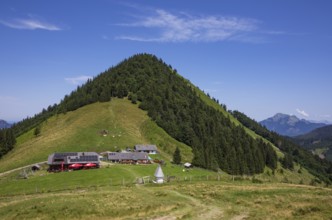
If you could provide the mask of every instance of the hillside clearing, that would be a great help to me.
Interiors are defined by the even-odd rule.
[[[132,147],[136,144],[156,144],[160,153],[158,156],[162,159],[170,160],[172,154],[177,146],[181,149],[181,153],[184,161],[191,161],[192,157],[191,147],[177,141],[170,136],[147,116],[146,112],[140,109],[125,99],[118,99],[114,98],[112,101],[104,103],[95,103],[81,108],[75,111],[51,117],[41,125],[41,134],[37,138],[33,134],[33,129],[17,138],[17,143],[14,149],[0,160],[0,172],[1,172],[46,160],[49,154],[56,152],[95,151],[95,152],[112,151],[123,149],[127,147]],[[101,130],[108,130],[110,133],[106,136],[100,135]]]

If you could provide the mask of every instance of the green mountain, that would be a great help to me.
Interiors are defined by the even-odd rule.
[[[145,112],[125,99],[120,99],[114,98],[111,102],[97,103],[91,104],[65,114],[60,114],[52,116],[39,125],[41,131],[38,136],[34,136],[34,128],[17,138],[17,143],[14,149],[0,160],[0,172],[30,164],[42,161],[46,161],[49,154],[57,151],[61,152],[80,151],[92,151],[101,152],[113,150],[115,151],[129,147],[142,143],[152,143],[156,144],[161,152],[160,159],[170,160],[175,148],[179,147],[184,161],[191,161],[193,157],[191,147],[177,141],[168,135],[164,130],[159,127],[149,118]],[[105,130],[109,131],[105,137],[101,132]]]
[[[316,154],[322,156],[327,159],[327,160],[332,161],[332,125],[327,125],[329,126],[322,127],[314,130],[306,134],[294,137],[293,140],[301,146],[307,149],[312,151]]]
[[[100,74],[68,95],[57,105],[50,106],[32,118],[28,118],[15,125],[12,130],[18,138],[16,147],[0,161],[2,171],[13,167],[44,160],[49,153],[56,151],[95,151],[114,150],[118,147],[124,147],[139,143],[150,143],[157,144],[161,149],[163,158],[169,159],[178,145],[183,158],[200,167],[216,170],[220,169],[230,174],[253,174],[262,173],[266,166],[273,170],[277,168],[277,153],[271,143],[280,148],[286,154],[282,160],[284,168],[293,169],[293,158],[305,168],[323,180],[328,182],[327,164],[319,164],[315,159],[302,152],[300,148],[278,144],[285,141],[281,137],[277,137],[279,141],[274,140],[275,136],[268,132],[262,134],[246,125],[242,120],[241,123],[225,110],[225,106],[210,98],[187,80],[180,76],[177,71],[153,55],[145,54],[140,54],[129,58]],[[114,132],[111,136],[104,138],[97,134],[104,129]],[[40,135],[34,136],[34,130],[37,126],[41,131]],[[133,123],[144,114],[144,121]],[[118,114],[113,114],[118,103]]]

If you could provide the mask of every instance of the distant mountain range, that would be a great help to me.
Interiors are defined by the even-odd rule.
[[[6,128],[10,128],[11,126],[11,124],[10,124],[4,120],[0,119],[0,129]]]
[[[308,133],[309,132],[314,131],[312,130],[328,125],[324,123],[316,123],[308,121],[304,119],[300,119],[293,115],[290,115],[279,113],[274,116],[265,120],[261,121],[260,124],[264,126],[268,129],[272,131],[274,131],[282,135],[292,137]]]
[[[314,130],[309,133],[299,136],[294,137],[293,140],[298,144],[307,149],[312,151],[314,154],[318,155],[322,158],[326,158],[328,160],[332,161],[332,125],[328,125]]]

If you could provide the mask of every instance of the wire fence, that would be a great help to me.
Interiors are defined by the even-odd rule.
[[[154,184],[155,177],[151,176],[144,176],[146,177],[128,178],[112,178],[100,180],[101,179],[96,179],[96,181],[92,181],[84,184],[66,183],[65,182],[61,184],[50,186],[43,186],[36,184],[33,186],[26,187],[22,189],[11,193],[16,194],[27,194],[46,193],[66,191],[94,190],[98,190],[99,188],[110,187],[129,187],[139,185]],[[221,181],[223,180],[220,175],[214,176],[205,175],[203,176],[168,176],[164,178],[164,184],[180,183],[184,183],[208,181]]]

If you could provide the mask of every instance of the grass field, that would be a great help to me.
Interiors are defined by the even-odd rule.
[[[332,206],[329,202],[332,198],[332,190],[328,188],[308,186],[311,176],[303,173],[299,176],[297,171],[285,171],[281,174],[277,170],[274,176],[268,168],[263,174],[245,177],[233,176],[197,168],[186,170],[181,166],[174,165],[168,162],[162,167],[165,176],[173,176],[172,181],[162,185],[158,185],[151,183],[157,165],[132,165],[110,164],[104,162],[102,168],[58,173],[48,173],[45,169],[30,174],[28,179],[21,178],[20,171],[14,172],[0,177],[0,219],[131,219],[267,219],[327,219],[331,218]],[[145,184],[137,184],[137,178],[151,176],[150,181]],[[288,183],[280,183],[286,178]],[[303,178],[301,185],[299,183],[299,178]]]
[[[116,150],[137,144],[156,144],[161,154],[153,156],[165,160],[167,165],[163,167],[164,175],[174,177],[171,182],[161,185],[150,183],[157,165],[124,165],[103,163],[102,168],[98,169],[56,173],[48,173],[44,170],[34,173],[28,172],[29,179],[22,179],[24,169],[0,176],[0,219],[154,219],[158,220],[179,219],[332,219],[332,192],[330,188],[323,188],[308,171],[296,165],[293,171],[281,169],[280,163],[274,173],[268,168],[261,174],[253,176],[230,176],[223,172],[219,173],[197,168],[186,171],[180,166],[173,165],[170,161],[176,146],[180,148],[183,162],[192,161],[191,148],[175,140],[148,118],[146,113],[125,99],[114,99],[110,102],[92,104],[74,111],[52,117],[41,125],[41,136],[35,137],[32,130],[19,137],[16,148],[0,160],[0,172],[47,160],[48,155],[54,152],[83,151],[94,151],[99,152]],[[151,176],[149,183],[142,185],[137,183],[137,178]],[[99,134],[103,130],[108,130],[109,134],[105,137]],[[283,157],[281,152],[277,151],[279,157]],[[211,103],[216,109],[216,103]]]
[[[293,184],[271,183],[253,183],[250,179],[232,181],[231,176],[223,175],[218,179],[215,173],[199,169],[195,169],[188,172],[183,172],[181,167],[173,166],[167,166],[163,168],[166,175],[173,174],[182,179],[161,185],[156,185],[151,183],[142,185],[134,184],[135,177],[153,174],[156,165],[146,166],[116,165],[96,170],[90,170],[49,174],[38,172],[28,180],[10,178],[2,179],[0,183],[0,219],[7,219],[153,219],[163,220],[168,219],[332,219],[332,190],[328,188],[316,187]]]
[[[154,172],[157,168],[157,164],[145,165],[132,165],[110,164],[106,164],[100,169],[83,170],[70,172],[54,173],[49,173],[45,170],[30,174],[28,179],[24,179],[20,178],[20,171],[0,178],[0,195],[32,194],[38,192],[53,192],[65,190],[70,190],[78,188],[86,188],[102,186],[119,186],[135,184],[136,179],[142,177],[149,176],[153,177]],[[205,180],[208,178],[216,178],[217,173],[199,168],[191,169],[189,172],[183,171],[183,167],[167,164],[163,168],[164,174],[167,176],[175,176],[182,180],[186,178],[189,180]],[[226,178],[226,174],[224,174],[224,178]]]

